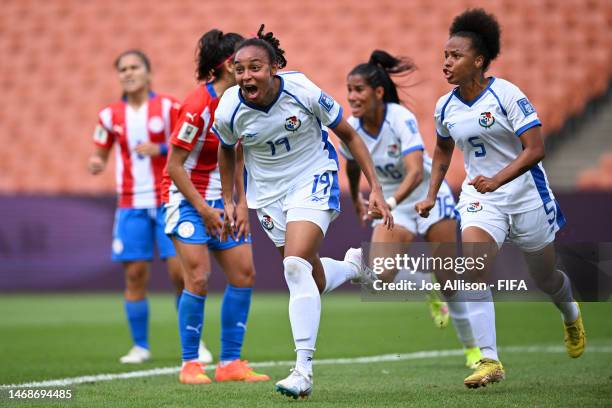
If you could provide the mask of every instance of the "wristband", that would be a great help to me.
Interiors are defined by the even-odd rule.
[[[389,206],[391,210],[394,210],[397,206],[397,200],[394,198],[396,197],[391,197],[387,199],[386,202]]]
[[[168,151],[168,145],[164,143],[161,143],[159,146],[160,151],[160,155],[167,155]]]

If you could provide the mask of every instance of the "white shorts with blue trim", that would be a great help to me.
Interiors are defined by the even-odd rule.
[[[191,204],[186,200],[181,200],[180,202],[172,204],[167,204],[164,208],[166,224],[166,234],[175,238],[183,243],[192,244],[206,244],[210,250],[226,250],[244,244],[249,244],[252,242],[250,233],[247,238],[242,237],[237,241],[230,236],[225,241],[221,241],[218,237],[209,235],[206,229],[203,219]],[[207,201],[208,205],[214,208],[223,209],[224,207],[222,199]]]
[[[506,240],[515,244],[525,252],[536,252],[542,249],[555,240],[556,233],[565,223],[565,219],[556,200],[552,200],[535,209],[521,213],[513,214],[504,213],[496,206],[488,202],[479,202],[460,199],[457,208],[461,217],[461,230],[471,227],[477,227],[486,231],[497,243],[500,248]]]
[[[115,219],[113,231],[112,254],[112,260],[119,262],[142,261],[151,261],[154,256],[154,249],[156,244],[161,259],[165,259],[176,255],[172,241],[164,234],[164,220],[162,212],[162,206],[158,208],[139,209],[129,208],[117,208],[115,215]]]
[[[436,199],[436,203],[430,212],[429,217],[425,218],[421,217],[416,211],[413,204],[414,200],[410,200],[408,205],[401,203],[391,212],[394,220],[394,224],[403,227],[413,234],[425,236],[430,227],[442,220],[447,219],[456,219],[455,202],[452,191],[446,182],[441,185]],[[382,219],[377,219],[372,222],[372,228],[382,223]]]
[[[319,226],[325,236],[330,223],[340,214],[340,190],[336,171],[327,171],[319,175],[314,174],[312,179],[292,187],[284,197],[264,207],[257,209],[258,218],[263,229],[277,247],[285,246],[285,236],[287,224],[293,221],[309,221]]]

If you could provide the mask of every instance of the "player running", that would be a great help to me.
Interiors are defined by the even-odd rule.
[[[115,63],[123,93],[121,100],[112,104],[100,111],[98,125],[94,133],[95,153],[89,158],[88,167],[91,174],[99,174],[105,169],[112,146],[116,144],[116,173],[117,191],[119,198],[113,231],[112,260],[123,263],[126,277],[125,310],[134,346],[126,355],[120,358],[120,363],[141,363],[151,358],[148,339],[149,307],[146,290],[149,278],[150,264],[153,258],[156,244],[161,259],[166,261],[171,280],[176,288],[177,302],[183,287],[182,270],[171,241],[164,233],[164,224],[161,212],[161,188],[162,170],[166,163],[167,141],[171,131],[178,104],[175,98],[155,93],[151,89],[151,65],[147,56],[140,50],[128,50],[120,55]],[[204,361],[213,361],[210,353],[201,343],[199,357]]]
[[[240,43],[234,58],[237,86],[226,90],[216,112],[213,130],[221,140],[220,165],[227,222],[235,229],[241,230],[241,221],[235,218],[232,197],[235,162],[235,145],[240,142],[244,150],[244,162],[247,172],[247,200],[249,208],[256,209],[262,226],[283,257],[284,274],[289,290],[289,314],[297,357],[295,367],[287,378],[276,383],[276,391],[295,398],[309,396],[312,391],[312,361],[320,319],[321,307],[320,294],[329,292],[349,279],[365,278],[361,267],[361,250],[348,249],[344,262],[318,256],[318,252],[328,227],[340,210],[337,155],[324,127],[332,128],[348,148],[363,170],[372,190],[369,207],[371,211],[380,212],[386,226],[392,228],[392,218],[384,199],[365,145],[354,131],[342,117],[342,108],[303,74],[298,72],[277,73],[286,65],[284,53],[273,33],[264,33],[262,24],[256,37]],[[216,228],[219,233],[223,225],[220,221]]]
[[[439,99],[435,111],[435,124],[438,135],[432,168],[431,181],[427,199],[417,204],[415,209],[426,218],[435,204],[436,196],[451,160],[455,144],[463,151],[466,174],[458,206],[461,217],[462,240],[464,244],[464,256],[482,256],[478,245],[465,245],[469,243],[489,244],[488,257],[490,261],[507,238],[522,250],[530,272],[539,288],[549,295],[562,314],[567,353],[575,359],[584,352],[586,338],[579,308],[572,295],[571,284],[567,276],[555,266],[556,257],[554,245],[555,233],[564,225],[565,220],[550,188],[541,162],[545,152],[540,123],[534,107],[517,86],[501,78],[485,77],[485,73],[500,51],[500,28],[495,17],[481,9],[470,9],[456,17],[449,30],[450,37],[445,46],[443,72],[447,81],[457,87]],[[505,373],[497,354],[494,308],[490,290],[462,293],[470,301],[470,321],[483,357],[474,373],[464,380],[466,387],[475,388],[504,379]]]
[[[267,375],[255,373],[240,356],[245,333],[255,275],[248,222],[248,209],[245,201],[242,177],[238,177],[236,184],[238,200],[234,217],[241,221],[242,228],[235,236],[223,241],[213,234],[215,225],[222,222],[223,204],[221,197],[221,184],[217,162],[218,140],[209,130],[221,95],[235,83],[232,59],[236,45],[243,39],[239,34],[222,32],[215,29],[204,34],[199,41],[197,56],[197,79],[202,82],[186,99],[180,109],[177,125],[172,133],[170,153],[164,179],[166,233],[171,236],[185,270],[185,287],[179,303],[178,313],[183,365],[179,377],[180,382],[188,384],[209,384],[211,380],[204,371],[204,365],[198,359],[198,344],[204,328],[204,309],[208,287],[208,278],[211,271],[209,250],[225,273],[228,281],[223,300],[221,315],[221,356],[215,374],[215,381],[236,381],[253,382],[270,380]]]
[[[421,218],[413,206],[426,197],[431,171],[431,160],[426,153],[415,115],[401,105],[396,86],[390,75],[411,73],[416,68],[410,60],[395,57],[384,51],[377,50],[372,53],[368,62],[360,64],[351,70],[347,78],[348,100],[353,115],[346,120],[357,132],[369,150],[387,202],[392,211],[395,226],[391,231],[385,228],[379,220],[374,220],[371,242],[375,244],[410,243],[420,234],[429,242],[456,243],[455,203],[450,187],[444,182],[437,196],[430,218]],[[466,356],[466,365],[471,368],[481,357],[480,350],[476,346],[468,318],[467,305],[463,302],[452,302],[448,305],[440,300],[436,291],[432,291],[428,296],[431,315],[437,327],[446,327],[449,319],[449,311]],[[340,151],[347,159],[346,167],[350,185],[352,199],[358,216],[362,223],[368,218],[362,196],[359,190],[360,168],[346,148],[340,144]],[[389,245],[372,245],[371,257],[392,257],[396,254]],[[378,275],[384,281],[411,279],[411,273],[399,272],[395,269]],[[431,274],[416,273],[419,279],[428,279],[431,283]],[[444,282],[444,275],[438,278]]]

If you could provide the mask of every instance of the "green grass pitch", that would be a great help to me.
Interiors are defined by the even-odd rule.
[[[61,387],[71,389],[74,395],[72,401],[17,401],[8,399],[7,389],[0,389],[0,406],[142,407],[263,407],[305,403],[313,407],[471,406],[512,407],[609,406],[612,399],[612,303],[587,303],[582,305],[588,339],[586,353],[575,361],[557,348],[563,344],[560,316],[552,304],[545,303],[497,303],[497,336],[502,361],[506,368],[507,380],[481,389],[468,391],[461,382],[468,373],[461,355],[383,362],[315,365],[315,387],[311,399],[294,401],[275,393],[273,383],[288,374],[289,364],[257,368],[272,376],[273,382],[253,384],[227,383],[199,386],[180,385],[176,374],[88,383]],[[0,299],[0,384],[11,384],[178,366],[180,355],[174,300],[170,295],[151,295],[151,319],[150,338],[153,360],[137,367],[121,365],[118,360],[130,347],[121,294],[70,294],[66,295],[3,295]],[[333,293],[323,298],[323,312],[315,359],[321,360],[460,348],[453,329],[437,330],[430,321],[426,305],[422,303],[362,302],[358,293]],[[255,293],[242,357],[254,362],[292,360],[294,356],[287,310],[288,294]],[[219,350],[220,294],[211,294],[207,300],[204,338],[217,358]],[[547,352],[533,352],[522,350],[531,346],[554,346]]]

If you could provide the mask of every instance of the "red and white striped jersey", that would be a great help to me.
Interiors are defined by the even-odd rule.
[[[99,112],[99,123],[94,134],[94,143],[98,146],[109,150],[116,143],[116,178],[117,192],[119,196],[119,208],[154,208],[160,206],[162,201],[162,176],[166,161],[166,154],[153,157],[138,154],[135,150],[136,146],[145,142],[165,144],[169,139],[180,105],[176,99],[170,96],[151,93],[148,102],[136,110],[124,100],[113,103]]]
[[[205,200],[216,200],[222,198],[220,175],[218,167],[218,150],[219,142],[217,138],[210,130],[211,125],[214,120],[214,113],[219,101],[212,84],[200,85],[188,95],[181,107],[178,116],[177,123],[173,130],[170,143],[190,152],[184,164],[184,168],[195,187]],[[168,175],[167,170],[164,170],[163,193],[163,202],[176,203],[185,199],[183,195]]]

